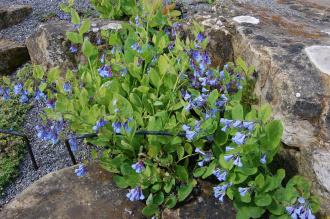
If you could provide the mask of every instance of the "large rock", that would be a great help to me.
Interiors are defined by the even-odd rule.
[[[15,42],[3,39],[0,39],[0,75],[4,75],[12,73],[18,67],[25,63],[29,60],[29,55],[26,46]]]
[[[51,173],[45,176],[33,184],[7,205],[4,208],[0,213],[0,219],[46,219],[50,218],[73,219],[112,219],[125,218],[130,219],[143,218],[140,212],[144,204],[140,202],[130,202],[125,195],[128,192],[117,188],[112,181],[111,174],[101,169],[96,165],[92,165],[88,167],[88,174],[84,177],[77,177],[74,172],[75,166],[61,170],[57,172]]]
[[[19,23],[25,19],[28,15],[32,13],[32,7],[28,5],[17,5],[13,4],[15,5],[5,6],[1,6],[0,4],[0,30],[5,28]]]
[[[330,22],[330,4],[325,5],[323,0],[318,1],[300,0],[294,1],[284,0],[278,1],[248,0],[241,0],[235,1],[223,0],[217,5],[213,6],[191,0],[189,4],[184,6],[188,18],[195,19],[206,27],[206,33],[216,46],[210,47],[212,54],[223,54],[223,50],[234,57],[223,57],[234,61],[237,57],[242,57],[249,65],[254,65],[259,76],[256,87],[256,91],[262,103],[268,103],[272,105],[274,117],[283,121],[285,128],[283,139],[284,147],[282,153],[287,163],[294,164],[293,168],[301,174],[309,178],[313,184],[313,191],[322,198],[322,210],[330,216],[330,187],[329,183],[330,175],[330,98],[330,36],[327,32]]]
[[[57,21],[55,22],[40,25],[35,33],[26,40],[26,44],[33,64],[37,64],[42,66],[46,70],[55,67],[59,67],[63,70],[70,68],[71,69],[77,66],[77,62],[84,61],[80,52],[76,55],[71,54],[69,50],[70,44],[66,38],[66,31],[74,31],[74,27],[73,25],[63,21]],[[93,19],[92,24],[91,30],[89,33],[89,38],[95,38],[96,33],[102,29],[117,29],[121,27],[121,22],[117,21],[106,20],[98,19]]]
[[[102,169],[96,164],[87,165],[87,175],[83,177],[78,177],[74,174],[74,170],[77,166],[70,167],[47,175],[40,179],[29,187],[7,205],[4,208],[0,213],[0,219],[46,219],[50,218],[73,219],[123,219],[127,218],[131,219],[140,218],[145,218],[140,214],[144,206],[143,202],[131,202],[126,197],[127,190],[116,187],[112,180],[112,175],[108,172]],[[183,218],[198,219],[203,218],[207,219],[220,218],[235,218],[235,212],[232,205],[228,202],[222,204],[212,196],[212,184],[203,182],[189,199],[188,202],[173,210],[166,210],[162,213],[163,219],[178,219]]]

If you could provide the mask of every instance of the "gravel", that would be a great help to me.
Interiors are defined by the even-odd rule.
[[[0,197],[0,210],[3,205],[7,203],[31,184],[43,176],[49,173],[72,165],[68,152],[65,146],[62,142],[54,146],[38,139],[35,127],[38,124],[42,124],[42,121],[40,117],[42,113],[43,107],[41,104],[35,104],[32,108],[28,113],[26,117],[26,122],[23,126],[23,131],[29,138],[36,161],[39,167],[37,171],[34,170],[28,153],[27,152],[21,162],[19,169],[19,176],[10,184],[6,188],[3,192]],[[86,145],[79,142],[78,150],[75,154],[78,163],[86,160],[90,160],[90,147],[86,146]]]
[[[58,15],[61,11],[59,7],[60,3],[68,1],[66,0],[0,0],[0,5],[15,5],[13,4],[22,5],[31,5],[33,9],[33,13],[27,17],[24,21],[18,24],[8,28],[0,30],[0,38],[4,38],[17,41],[18,42],[24,42],[26,38],[32,34],[35,30],[43,21],[46,17],[54,15]],[[90,11],[91,7],[88,0],[76,0],[76,9],[79,11]]]

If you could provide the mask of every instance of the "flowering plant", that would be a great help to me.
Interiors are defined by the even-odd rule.
[[[274,218],[314,218],[312,212],[316,212],[318,208],[317,198],[310,196],[310,183],[298,176],[291,179],[284,188],[282,181],[286,174],[282,168],[274,172],[268,167],[278,151],[283,130],[282,122],[271,119],[271,109],[269,105],[259,107],[247,105],[244,98],[250,90],[251,75],[255,71],[240,59],[233,63],[229,63],[222,68],[212,66],[210,57],[206,49],[209,40],[203,35],[203,28],[195,23],[192,29],[193,39],[189,38],[183,39],[180,35],[180,25],[177,21],[178,12],[171,12],[167,16],[162,13],[162,2],[144,0],[137,3],[132,1],[117,1],[128,7],[125,2],[131,2],[130,21],[117,31],[102,31],[99,39],[94,42],[85,37],[90,27],[90,22],[86,20],[81,21],[74,9],[70,9],[72,21],[77,27],[77,31],[67,33],[68,39],[72,42],[71,53],[83,53],[87,60],[86,64],[81,63],[76,70],[68,70],[65,75],[61,75],[59,69],[52,69],[46,75],[39,66],[34,69],[34,78],[28,81],[21,87],[15,86],[14,92],[26,90],[30,92],[21,94],[27,96],[35,89],[35,100],[46,101],[47,124],[43,127],[38,127],[39,137],[56,143],[59,139],[59,134],[64,122],[78,135],[94,132],[98,136],[87,141],[104,149],[101,156],[94,152],[94,158],[99,160],[103,168],[115,174],[114,179],[119,188],[130,188],[127,197],[130,201],[146,200],[146,206],[142,212],[147,216],[158,215],[161,208],[174,208],[178,202],[183,202],[191,193],[199,179],[214,178],[219,182],[214,188],[214,195],[221,203],[226,196],[233,201],[237,211],[237,218],[260,218],[266,211]],[[103,14],[113,14],[115,8],[109,9],[100,1],[93,0]],[[76,172],[80,177],[86,172],[84,166],[80,165]],[[107,49],[98,48],[99,41],[105,42]],[[73,139],[69,142],[75,149],[77,144]],[[149,135],[156,132],[159,136]]]

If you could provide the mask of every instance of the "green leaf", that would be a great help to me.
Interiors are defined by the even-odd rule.
[[[264,177],[262,174],[259,174],[255,179],[256,186],[260,189],[263,187],[265,182]]]
[[[270,105],[268,104],[264,104],[266,105],[261,106],[261,108],[258,114],[259,118],[259,120],[260,118],[262,122],[265,123],[269,120],[272,113],[272,110]]]
[[[157,205],[149,205],[145,207],[144,207],[142,211],[142,214],[146,216],[150,217],[156,214],[158,211],[159,210]]]
[[[161,80],[159,75],[157,71],[153,68],[151,68],[150,70],[150,74],[149,72],[151,83],[157,88],[159,88],[161,85]]]
[[[184,152],[184,147],[182,146],[178,146],[177,149],[178,158],[179,160],[183,158],[185,151]]]
[[[254,200],[255,204],[258,206],[262,207],[270,205],[272,202],[272,197],[268,194],[256,194]]]
[[[167,208],[169,208],[170,209],[176,206],[177,201],[176,197],[172,194],[169,196],[168,196],[165,202],[166,209]]]
[[[91,24],[90,20],[86,19],[84,19],[79,29],[79,33],[81,36],[85,33],[88,32],[91,26]]]
[[[43,68],[42,70],[41,66],[37,65],[33,68],[33,77],[37,78],[35,79],[41,79],[39,80],[43,79],[44,73]]]
[[[75,32],[66,32],[66,36],[68,40],[75,44],[81,44],[83,41],[83,37],[77,33]]]
[[[59,79],[60,72],[58,68],[54,68],[50,69],[50,70],[47,75],[47,81],[50,83],[52,83]]]
[[[181,186],[178,190],[178,200],[181,202],[185,200],[189,195],[192,191],[193,190],[193,186],[192,183],[188,183],[187,185]]]
[[[79,15],[75,9],[71,8],[71,22],[74,24],[80,24],[80,19]]]
[[[207,168],[205,172],[202,177],[202,179],[205,179],[211,175],[212,175],[213,172],[216,166],[216,161],[213,161]]]
[[[113,176],[113,179],[116,184],[118,187],[123,189],[128,187],[129,185],[127,183],[126,179],[123,177],[118,175],[114,175],[116,176]]]
[[[90,39],[85,38],[82,48],[83,53],[86,57],[90,59],[90,58],[95,57],[98,55],[98,49],[88,40]]]
[[[278,120],[275,120],[267,124],[265,128],[267,137],[267,147],[274,148],[278,147],[279,143],[280,144],[284,128],[283,127],[282,122]]]
[[[227,133],[222,131],[220,129],[216,131],[214,139],[215,144],[220,147],[221,146],[225,145],[228,139],[228,137]]]
[[[193,176],[197,178],[198,177],[202,176],[205,172],[207,168],[208,167],[199,167],[201,168],[196,168],[193,173]]]
[[[232,112],[232,119],[237,120],[244,120],[244,117],[243,108],[241,104],[237,104],[233,107]]]
[[[213,106],[215,106],[215,104],[219,96],[219,93],[217,89],[216,89],[212,91],[208,97],[208,100],[207,98],[209,105],[210,103],[211,108]]]
[[[159,206],[160,205],[164,202],[164,196],[163,192],[158,192],[157,194],[153,196],[153,198],[152,203]]]
[[[181,180],[185,182],[187,182],[189,178],[188,172],[187,171],[185,167],[183,166],[177,165],[175,169],[175,173],[176,177],[177,177]]]
[[[261,218],[261,217],[265,211],[265,209],[258,207],[248,206],[244,206],[239,208],[238,209],[238,213],[237,211],[236,219],[242,219],[257,218]]]

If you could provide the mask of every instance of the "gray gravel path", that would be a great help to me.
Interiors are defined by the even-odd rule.
[[[41,23],[44,18],[52,14],[59,14],[61,11],[59,7],[60,3],[68,1],[65,0],[0,0],[0,5],[5,5],[24,4],[31,5],[33,9],[33,13],[27,17],[24,21],[18,24],[0,31],[0,38],[4,38],[14,40],[20,42],[24,42],[27,37],[30,36]],[[91,7],[88,0],[76,0],[76,7],[78,11],[90,11]]]
[[[54,146],[38,139],[35,127],[38,124],[42,124],[40,116],[42,112],[43,106],[39,104],[35,104],[32,108],[28,113],[26,118],[26,122],[23,127],[23,132],[28,135],[39,169],[36,172],[33,168],[29,155],[26,153],[20,165],[19,170],[19,175],[4,191],[0,196],[0,210],[3,205],[7,203],[18,194],[35,181],[45,175],[49,173],[72,165],[70,158],[64,144],[60,143]],[[87,146],[79,142],[78,150],[75,154],[77,161],[80,162],[90,159],[90,147]]]

